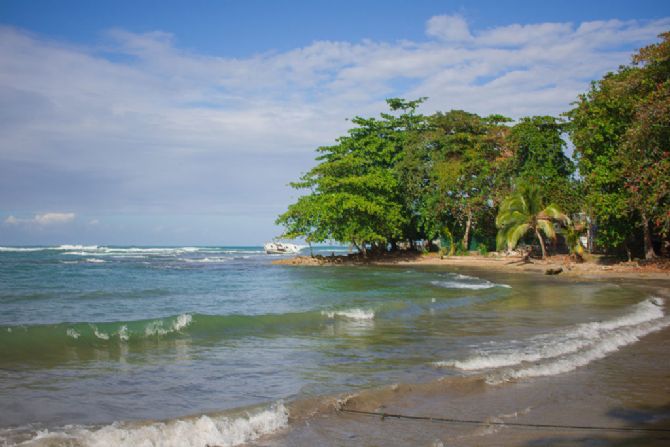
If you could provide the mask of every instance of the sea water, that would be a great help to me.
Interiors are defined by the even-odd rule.
[[[418,383],[448,376],[484,375],[490,384],[571,373],[670,325],[665,299],[649,289],[624,283],[550,278],[441,267],[383,267],[361,266],[304,267],[271,265],[279,257],[266,255],[260,247],[145,247],[63,246],[55,247],[0,247],[0,442],[33,445],[237,445],[289,427],[289,402],[379,387],[393,383]],[[321,249],[324,255],[342,249]]]

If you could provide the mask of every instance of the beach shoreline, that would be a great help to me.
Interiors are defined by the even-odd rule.
[[[544,260],[534,259],[528,262],[520,256],[482,256],[478,255],[460,256],[442,256],[432,253],[430,254],[402,254],[395,256],[380,257],[365,259],[358,256],[298,256],[272,261],[276,265],[309,266],[349,266],[360,265],[383,266],[403,266],[456,267],[473,268],[498,272],[542,274],[547,274],[547,270],[552,270],[556,276],[573,277],[579,277],[587,279],[605,279],[609,278],[634,279],[656,279],[661,280],[670,279],[670,271],[665,266],[647,265],[638,262],[600,263],[592,261],[577,263],[570,260],[568,256],[554,256]]]
[[[291,413],[290,428],[258,440],[254,445],[273,447],[293,445],[338,445],[345,440],[361,445],[417,445],[436,446],[563,445],[662,446],[670,440],[670,377],[659,358],[670,356],[670,329],[666,328],[572,373],[489,385],[483,376],[447,377],[426,383],[398,384],[323,399],[318,409],[310,402],[295,402],[288,405]],[[632,388],[630,381],[635,382],[635,393],[625,394],[623,387]]]

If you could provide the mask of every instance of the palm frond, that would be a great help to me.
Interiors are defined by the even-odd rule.
[[[554,204],[550,204],[550,205],[543,209],[541,213],[542,214],[550,218],[558,221],[565,225],[570,225],[570,218],[565,214]]]
[[[506,240],[508,249],[513,250],[516,246],[520,238],[524,236],[528,231],[530,229],[530,225],[526,223],[510,228],[507,234]]]
[[[553,226],[552,222],[551,222],[547,220],[538,220],[537,225],[538,229],[544,233],[547,237],[551,239],[555,239],[556,237],[556,233]]]

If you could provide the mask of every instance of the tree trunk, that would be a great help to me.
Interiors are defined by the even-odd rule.
[[[313,252],[311,241],[308,241],[309,248],[310,252],[310,257],[314,257]]]
[[[537,228],[535,228],[535,233],[537,238],[540,243],[542,254],[542,259],[545,259],[546,257],[546,250],[544,242],[542,237],[541,234]]]
[[[465,232],[463,240],[463,250],[468,251],[469,246],[470,232],[472,221],[472,212],[470,208],[468,208],[467,211],[467,219],[465,228]]]
[[[644,243],[645,259],[650,260],[648,259],[653,259],[657,257],[655,252],[653,246],[651,239],[651,234],[649,228],[649,222],[646,213],[642,212],[641,214],[643,230]]]

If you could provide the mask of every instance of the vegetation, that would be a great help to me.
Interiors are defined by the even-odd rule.
[[[497,240],[498,249],[514,249],[521,238],[529,231],[534,233],[540,245],[543,259],[546,258],[546,247],[541,233],[552,240],[556,239],[556,233],[554,227],[554,222],[559,222],[565,225],[570,224],[570,219],[554,204],[544,207],[542,193],[540,187],[533,184],[522,184],[518,189],[505,199],[500,206],[496,221],[496,225],[499,229]]]
[[[586,201],[585,207],[598,225],[598,244],[606,250],[626,250],[629,254],[642,244],[644,256],[649,259],[656,256],[655,244],[667,255],[670,221],[670,33],[663,33],[661,43],[641,49],[633,58],[633,65],[623,67],[591,85],[590,91],[580,96],[574,108],[566,114],[570,119],[570,135],[575,145],[575,153],[580,174],[583,180]]]
[[[529,232],[539,243],[543,258],[547,253],[545,238],[556,240],[555,225],[561,225],[568,250],[577,258],[584,252],[579,237],[584,228],[569,226],[569,216],[580,215],[595,233],[597,249],[604,252],[636,254],[651,258],[660,253],[667,257],[670,241],[670,33],[664,33],[660,43],[643,48],[633,58],[633,63],[592,83],[590,90],[578,98],[573,109],[564,114],[564,119],[548,116],[521,117],[513,126],[510,119],[500,115],[482,116],[457,109],[425,116],[416,112],[425,98],[412,101],[396,98],[387,100],[390,111],[377,118],[352,118],[353,127],[333,145],[318,148],[317,165],[291,186],[305,192],[276,222],[286,227],[284,237],[303,237],[309,243],[331,240],[354,244],[361,252],[393,250],[402,242],[411,245],[420,240],[442,240],[444,254],[514,247]],[[567,135],[574,145],[574,161],[566,156]]]

